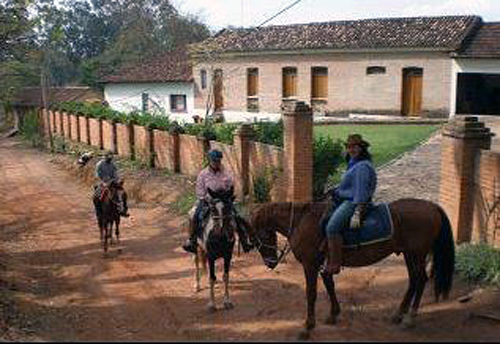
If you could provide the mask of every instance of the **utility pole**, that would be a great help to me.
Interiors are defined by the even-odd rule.
[[[54,145],[52,135],[52,131],[50,117],[50,113],[49,113],[47,97],[48,97],[47,82],[47,77],[45,73],[45,70],[42,66],[41,75],[41,85],[42,101],[43,107],[46,112],[46,123],[48,130],[47,130],[50,146],[51,151],[55,150],[54,149]]]

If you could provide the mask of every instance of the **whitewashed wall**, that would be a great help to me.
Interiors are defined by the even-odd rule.
[[[166,83],[133,83],[127,84],[123,83],[117,84],[106,84],[104,88],[104,93],[105,99],[109,104],[112,109],[119,111],[128,113],[142,110],[142,93],[148,93],[150,101],[149,109],[151,113],[159,113],[168,115],[172,119],[184,122],[193,122],[194,108],[194,98],[193,83],[189,82],[170,82]],[[187,113],[170,113],[170,94],[182,94],[186,95],[186,101]],[[159,108],[152,105],[153,102],[158,104]]]
[[[458,81],[457,74],[460,73],[479,73],[496,74],[500,74],[500,59],[465,59],[453,59],[452,62],[451,85],[450,90],[450,116],[454,116],[456,113],[456,111],[457,79]]]

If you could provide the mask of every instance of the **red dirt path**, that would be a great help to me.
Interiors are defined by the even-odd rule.
[[[186,236],[181,228],[182,219],[166,211],[165,205],[143,193],[144,202],[131,202],[131,217],[123,220],[121,243],[106,256],[102,252],[90,198],[90,188],[50,155],[24,146],[12,139],[0,139],[0,340],[47,341],[294,341],[305,316],[305,285],[301,268],[291,254],[275,271],[267,270],[256,252],[235,255],[231,272],[231,295],[236,309],[208,314],[205,308],[209,290],[194,293],[193,264],[190,256],[179,248]],[[416,328],[402,329],[389,323],[389,318],[401,300],[407,284],[406,271],[402,257],[393,256],[370,267],[344,270],[336,279],[337,293],[341,303],[342,313],[338,326],[323,325],[328,309],[325,290],[320,283],[317,306],[317,327],[312,336],[314,341],[498,341],[500,337],[500,322],[472,315],[497,313],[500,308],[500,292],[489,289],[474,289],[457,279],[449,301],[433,305],[430,284],[426,290]],[[149,188],[161,189],[164,195],[177,195],[187,186],[175,182],[161,183],[165,176],[146,180]],[[471,292],[472,298],[463,304],[457,299]],[[216,297],[221,301],[223,289],[218,285]]]

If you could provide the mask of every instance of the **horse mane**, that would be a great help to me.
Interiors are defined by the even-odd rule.
[[[260,227],[271,225],[277,219],[289,219],[292,211],[294,215],[300,217],[305,214],[312,214],[319,219],[328,209],[330,203],[326,202],[270,202],[257,206],[252,212],[252,224]]]

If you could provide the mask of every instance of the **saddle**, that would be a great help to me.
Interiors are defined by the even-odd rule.
[[[388,205],[388,203],[381,203],[377,204],[368,204],[366,217],[362,227],[356,228],[346,228],[343,232],[343,243],[344,247],[356,247],[390,239],[392,237],[393,229],[392,219]],[[336,208],[332,207],[325,217],[324,215],[320,222],[320,227],[326,237],[326,227],[331,216]]]

